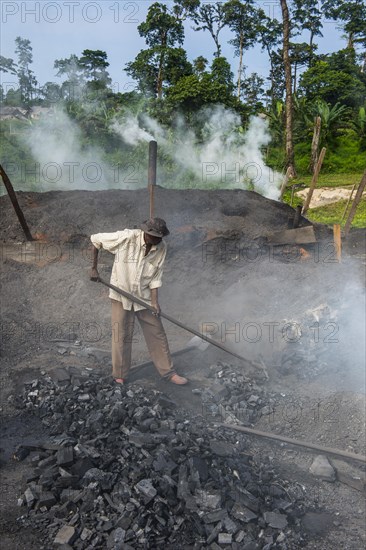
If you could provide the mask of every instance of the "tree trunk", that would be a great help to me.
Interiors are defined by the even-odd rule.
[[[351,31],[348,36],[348,38],[347,49],[351,49],[354,50],[354,35]]]
[[[345,236],[347,236],[350,230],[353,219],[357,209],[358,205],[362,199],[362,195],[366,186],[366,171],[365,171],[362,178],[360,183],[354,200],[351,207],[344,229]]]
[[[219,43],[217,34],[213,36],[214,40],[217,50],[217,57],[220,57],[221,55],[221,47]]]
[[[308,67],[309,69],[312,65],[313,61],[313,55],[314,51],[313,50],[313,45],[314,33],[312,30],[310,34],[310,39],[309,43],[310,51],[309,58]]]
[[[289,50],[290,25],[288,8],[286,0],[281,0],[281,5],[283,20],[283,57],[285,73],[286,87],[286,97],[285,101],[286,115],[286,141],[285,145],[286,153],[286,166],[289,170],[289,177],[296,177],[294,162],[293,133],[293,115],[292,92],[291,63],[290,61]]]
[[[267,45],[266,47],[270,62],[270,71],[271,89],[271,103],[273,106],[274,100],[274,87],[273,68],[273,62],[272,55],[270,50]]]
[[[319,116],[314,118],[314,127],[312,143],[311,148],[311,155],[310,168],[312,173],[314,173],[318,160],[319,145],[321,130],[321,117]]]
[[[241,85],[242,65],[243,59],[243,37],[242,33],[240,33],[240,37],[239,54],[239,61],[238,78],[237,95],[238,99],[240,99]]]
[[[163,76],[164,54],[165,53],[164,46],[163,44],[161,52],[159,63],[159,67],[157,79],[157,95],[158,99],[162,99]]]

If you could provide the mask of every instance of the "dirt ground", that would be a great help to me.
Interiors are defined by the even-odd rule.
[[[337,262],[330,229],[315,225],[317,243],[300,247],[268,247],[266,236],[291,226],[294,210],[288,206],[246,191],[180,191],[157,188],[155,214],[165,218],[171,231],[160,303],[163,310],[183,322],[223,343],[249,360],[242,362],[210,346],[206,352],[190,352],[175,359],[176,370],[190,378],[190,386],[178,388],[161,381],[152,366],[132,374],[133,381],[165,392],[181,406],[197,414],[205,414],[199,391],[220,390],[220,381],[210,377],[210,365],[220,360],[235,372],[241,371],[268,397],[271,413],[256,420],[255,428],[330,447],[365,455],[365,396],[364,343],[365,309],[364,272],[366,259],[364,230],[353,231],[343,246],[342,264]],[[1,387],[1,476],[0,531],[3,550],[45,548],[36,525],[24,528],[18,518],[27,512],[17,506],[17,499],[25,488],[24,479],[31,465],[11,459],[18,443],[48,437],[37,419],[15,408],[14,401],[26,381],[41,377],[57,366],[86,366],[107,375],[110,371],[110,307],[107,288],[89,280],[90,258],[89,234],[137,227],[148,215],[148,196],[146,191],[83,191],[17,194],[32,232],[39,240],[26,244],[8,197],[1,197],[1,234],[2,340],[0,381]],[[338,547],[351,550],[363,547],[365,543],[365,464],[328,457],[339,475],[336,482],[319,481],[308,472],[315,454],[301,448],[237,434],[246,440],[249,451],[257,456],[268,455],[281,476],[297,483],[308,504],[308,513],[304,521],[309,537],[306,548],[328,550]],[[184,347],[192,336],[166,321],[165,325],[172,352]],[[149,359],[141,331],[136,326],[133,360],[136,364]],[[113,257],[103,252],[100,259],[100,275],[108,281]]]

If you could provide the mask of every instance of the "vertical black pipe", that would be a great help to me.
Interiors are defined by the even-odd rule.
[[[293,228],[298,228],[301,219],[302,205],[298,205],[296,208],[295,216],[293,222]]]
[[[17,199],[16,194],[12,185],[5,171],[0,164],[0,173],[10,199],[12,203],[17,216],[23,230],[26,238],[29,242],[34,240],[32,236],[26,221],[23,213]]]
[[[153,140],[149,142],[149,150],[148,173],[148,184],[150,196],[150,218],[154,218],[154,192],[156,184],[157,160],[157,142]]]

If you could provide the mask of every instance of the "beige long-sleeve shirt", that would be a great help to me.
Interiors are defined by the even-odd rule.
[[[114,254],[115,256],[110,283],[130,293],[151,304],[151,289],[159,288],[162,284],[162,279],[163,265],[166,255],[166,245],[163,240],[157,245],[152,246],[147,256],[145,256],[146,249],[146,245],[144,241],[144,232],[141,230],[125,230],[112,233],[102,233],[91,235],[91,241],[96,248],[106,250]],[[109,293],[109,298],[122,302],[124,310],[131,310],[132,308],[136,311],[144,309],[141,305],[134,303],[111,289]]]

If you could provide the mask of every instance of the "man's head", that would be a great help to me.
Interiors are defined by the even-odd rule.
[[[144,232],[145,241],[146,243],[155,245],[161,242],[162,238],[168,235],[169,231],[167,228],[166,223],[163,219],[159,218],[151,218],[146,220],[142,223],[140,227]]]

